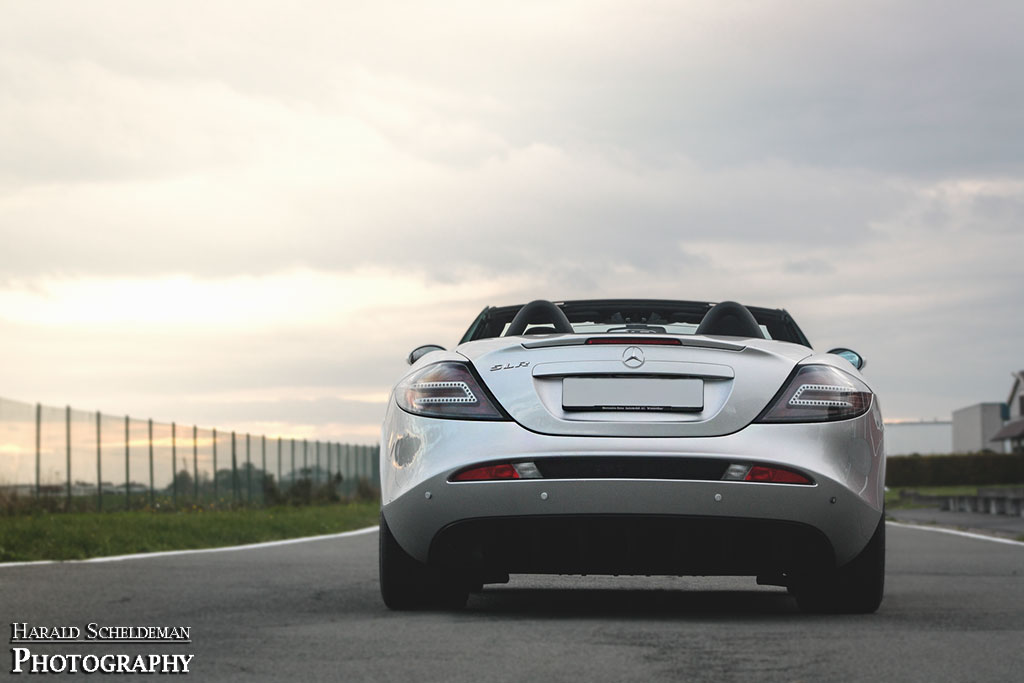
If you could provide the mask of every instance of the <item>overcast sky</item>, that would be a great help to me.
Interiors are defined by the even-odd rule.
[[[387,393],[411,348],[427,341],[452,346],[482,307],[545,298],[637,297],[724,300],[789,309],[817,348],[845,345],[862,351],[887,419],[944,418],[966,404],[1007,399],[1011,371],[1024,369],[1024,5],[1020,1],[694,2],[395,2],[0,2],[0,397],[223,427],[371,443],[377,435]]]

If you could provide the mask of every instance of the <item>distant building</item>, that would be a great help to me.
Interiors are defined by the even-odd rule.
[[[887,456],[945,454],[950,454],[952,441],[950,420],[930,420],[889,422],[885,424],[885,448]]]
[[[999,452],[1005,452],[1002,443],[993,443],[992,438],[1003,428],[1007,415],[1007,405],[1002,403],[980,403],[954,411],[952,417],[952,437],[954,453],[973,453],[987,450]]]
[[[1008,411],[1007,417],[1009,421],[991,437],[992,442],[1001,444],[1006,452],[1018,453],[1024,451],[1024,371],[1013,372],[1014,381],[1007,401]]]
[[[1009,408],[1009,420],[1013,421],[1024,417],[1024,370],[1012,374],[1014,381],[1007,401]]]

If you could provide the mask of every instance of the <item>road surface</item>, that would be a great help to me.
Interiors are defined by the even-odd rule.
[[[465,612],[389,613],[380,602],[377,583],[376,531],[343,538],[227,552],[177,555],[112,562],[0,567],[0,608],[8,635],[12,621],[38,625],[190,625],[191,645],[35,645],[32,653],[193,653],[189,681],[431,681],[646,682],[661,680],[700,681],[1020,681],[1024,667],[1024,546],[890,525],[886,598],[878,614],[863,616],[802,615],[782,588],[760,587],[747,578],[513,577],[513,582],[472,596]],[[11,671],[10,645],[3,669]]]

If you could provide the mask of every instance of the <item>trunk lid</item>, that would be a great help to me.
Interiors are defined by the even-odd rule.
[[[584,334],[543,337],[494,338],[465,343],[455,350],[471,362],[486,385],[510,416],[525,428],[539,433],[564,436],[681,437],[718,436],[738,431],[755,419],[781,387],[797,362],[813,353],[807,347],[780,341],[691,337],[656,337],[645,335],[615,343],[587,344]],[[664,345],[667,338],[681,345]]]

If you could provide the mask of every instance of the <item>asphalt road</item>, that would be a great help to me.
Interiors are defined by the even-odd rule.
[[[1024,547],[921,530],[890,526],[886,598],[878,614],[864,616],[803,616],[783,589],[756,586],[752,578],[708,578],[514,577],[512,583],[472,596],[465,612],[392,613],[379,600],[376,571],[376,533],[267,548],[98,563],[0,567],[0,612],[8,635],[11,621],[37,625],[184,625],[192,627],[192,645],[33,646],[32,652],[121,652],[194,653],[189,680],[216,681],[521,681],[823,681],[1010,681],[1024,676]],[[10,671],[9,646],[2,669]]]
[[[945,511],[935,508],[889,508],[886,512],[887,516],[898,521],[916,524],[937,525],[998,536],[1011,539],[1024,539],[1024,517],[997,514]]]

